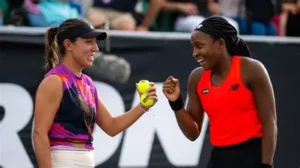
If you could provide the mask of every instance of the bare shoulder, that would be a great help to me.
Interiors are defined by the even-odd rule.
[[[247,57],[242,57],[241,62],[241,67],[243,71],[244,72],[253,74],[253,73],[257,72],[261,72],[266,71],[266,69],[263,63],[260,61],[259,60]]]
[[[256,59],[247,57],[242,57],[241,59],[241,63],[243,67],[244,69],[244,67],[247,68],[247,67],[250,68],[256,68],[254,67],[259,68],[263,68],[264,66],[262,62]]]
[[[195,68],[195,69],[191,71],[189,78],[189,83],[192,84],[190,83],[197,84],[199,81],[201,76],[204,71],[205,70],[201,67],[199,67]]]
[[[61,78],[57,75],[53,74],[54,75],[50,75],[43,79],[38,88],[38,91],[48,92],[49,93],[62,90],[62,82]]]
[[[246,57],[242,57],[241,62],[241,71],[242,77],[245,83],[249,84],[250,83],[254,80],[259,80],[263,78],[268,78],[269,76],[267,71],[263,63],[260,61],[256,59]]]
[[[58,75],[53,74],[51,75],[50,75],[43,79],[40,85],[56,85],[61,84],[62,80],[61,79]]]
[[[54,119],[55,115],[56,114],[62,99],[63,94],[62,90],[63,86],[62,85],[62,81],[60,77],[56,75],[50,75],[45,78],[42,81],[39,86],[36,94],[35,105],[35,113],[34,111],[35,116],[34,120],[35,124],[35,132],[39,132],[38,133],[47,135],[52,124]]]

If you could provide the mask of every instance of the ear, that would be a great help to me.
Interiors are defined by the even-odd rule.
[[[71,51],[72,51],[72,43],[69,39],[65,39],[63,43],[64,46],[66,50]]]
[[[223,38],[219,38],[221,39],[218,39],[218,43],[221,48],[226,47],[226,44],[224,39]]]

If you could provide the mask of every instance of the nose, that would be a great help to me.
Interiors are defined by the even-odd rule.
[[[196,58],[200,55],[199,54],[198,50],[194,49],[193,50],[193,57]]]
[[[98,52],[99,50],[99,48],[96,42],[95,44],[92,48],[93,53],[94,52]]]

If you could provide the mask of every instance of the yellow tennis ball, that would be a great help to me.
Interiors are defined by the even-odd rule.
[[[153,105],[154,101],[155,100],[146,97],[146,94],[142,94],[141,98],[140,99],[141,104],[146,107],[149,107]]]
[[[140,80],[137,87],[138,91],[143,94],[146,93],[147,93],[147,91],[150,87],[150,82],[147,80]]]

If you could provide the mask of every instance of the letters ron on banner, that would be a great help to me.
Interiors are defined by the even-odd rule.
[[[143,78],[155,82],[158,91],[159,101],[153,109],[142,117],[127,130],[112,138],[107,135],[97,128],[94,133],[95,137],[95,161],[99,168],[107,167],[111,168],[120,167],[193,167],[205,168],[210,155],[211,146],[209,140],[208,121],[206,116],[201,136],[194,142],[187,140],[181,132],[176,122],[175,117],[161,91],[162,84],[168,76],[172,75],[179,79],[183,97],[186,99],[187,81],[191,71],[198,66],[196,61],[192,57],[192,50],[188,38],[183,40],[157,39],[126,37],[112,37],[111,41],[113,54],[126,59],[131,65],[132,73],[128,82],[124,84],[116,84],[105,81],[95,81],[99,94],[108,107],[113,115],[121,114],[128,110],[138,102],[134,84]],[[44,36],[35,36],[41,43],[23,43],[24,38],[34,38],[26,35],[20,42],[1,42],[2,37],[0,32],[0,109],[4,109],[4,114],[0,112],[0,166],[7,168],[29,168],[36,167],[36,163],[32,141],[33,113],[35,94],[37,86],[44,75],[42,71],[44,47],[42,43]],[[299,168],[300,145],[299,100],[299,89],[300,81],[298,68],[300,59],[295,53],[299,53],[299,43],[293,42],[280,42],[273,41],[271,46],[269,42],[256,42],[250,41],[248,44],[254,58],[264,63],[270,75],[275,92],[278,126],[278,139],[275,157],[275,168]]]

